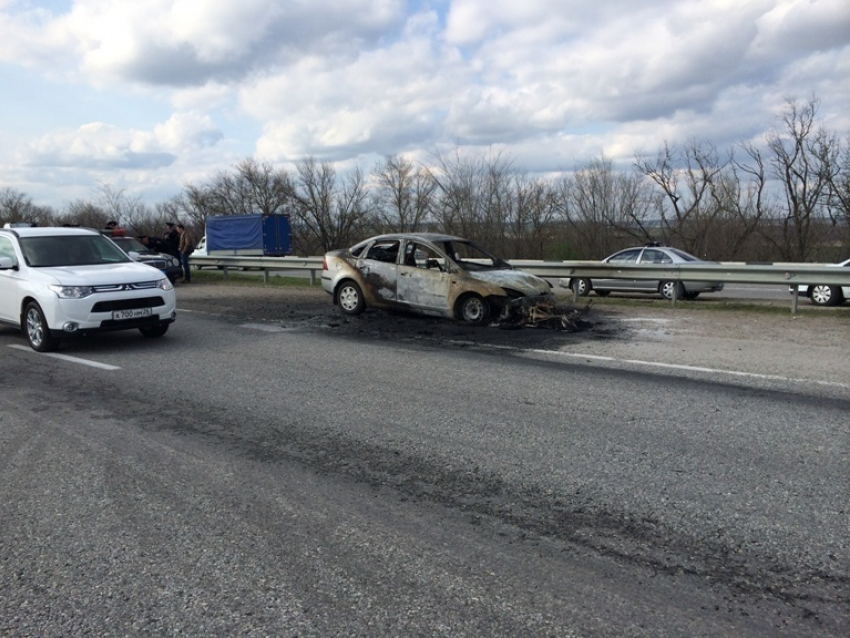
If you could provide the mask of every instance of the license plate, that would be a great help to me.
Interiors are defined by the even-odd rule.
[[[148,317],[152,316],[152,309],[148,308],[143,308],[141,309],[133,309],[113,311],[112,318],[117,321]]]

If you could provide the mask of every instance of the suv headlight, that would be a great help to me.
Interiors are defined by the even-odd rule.
[[[92,294],[94,289],[90,286],[74,286],[52,285],[47,286],[62,299],[77,299],[84,298]]]
[[[170,280],[166,278],[158,280],[157,285],[163,290],[169,291],[174,289],[174,287]]]

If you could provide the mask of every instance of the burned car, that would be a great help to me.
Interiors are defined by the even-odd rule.
[[[555,297],[550,284],[546,280],[514,268],[506,261],[488,252],[468,239],[435,233],[381,235],[365,240],[348,249],[330,251],[324,256],[322,285],[345,314],[356,315],[368,308],[404,310],[422,314],[461,320],[472,324],[503,323],[536,323],[536,318],[552,317]]]

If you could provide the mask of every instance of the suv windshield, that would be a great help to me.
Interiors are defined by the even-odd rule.
[[[109,240],[99,235],[56,235],[48,236],[20,237],[20,246],[28,265],[32,267],[47,267],[93,265],[119,263],[131,261],[128,256]]]

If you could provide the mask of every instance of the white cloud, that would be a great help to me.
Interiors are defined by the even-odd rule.
[[[147,172],[155,182],[169,172],[176,191],[185,180],[228,166],[253,150],[263,158],[291,162],[307,155],[342,162],[397,152],[423,157],[438,145],[465,144],[504,148],[538,170],[556,170],[601,153],[624,162],[638,149],[651,150],[663,142],[705,137],[721,146],[759,137],[788,97],[820,96],[824,120],[844,134],[850,129],[850,15],[845,0],[663,0],[647,5],[629,0],[589,3],[583,0],[441,0],[408,3],[400,0],[243,0],[239,2],[199,2],[195,0],[72,0],[67,11],[33,0],[0,0],[0,60],[45,84],[32,98],[61,100],[71,82],[77,88],[75,108],[62,124],[25,122],[29,137],[17,137],[14,117],[0,124],[0,169],[16,175],[10,147],[31,163],[81,173],[114,169],[117,179],[135,180]],[[0,65],[0,107],[20,94],[4,84]]]
[[[174,164],[178,153],[213,145],[223,136],[215,127],[209,117],[192,113],[180,113],[174,115],[167,121],[156,126],[152,131],[130,130],[100,122],[87,123],[74,130],[55,131],[34,141],[24,153],[23,163],[32,166],[82,166],[100,169],[146,170],[163,168]]]

